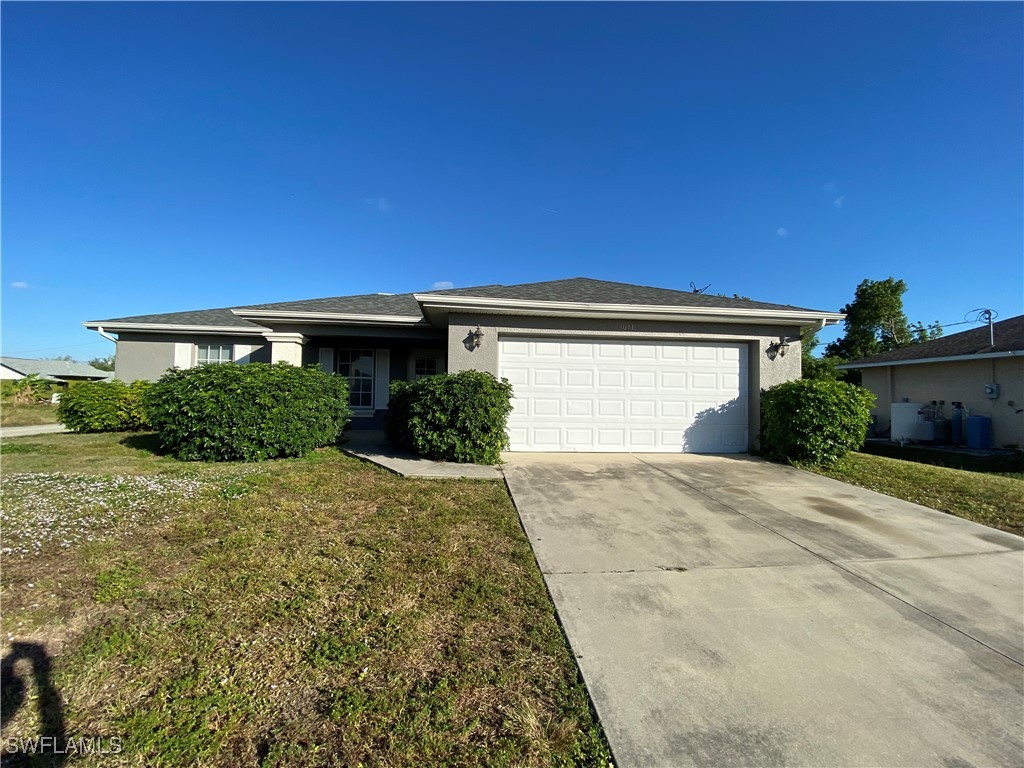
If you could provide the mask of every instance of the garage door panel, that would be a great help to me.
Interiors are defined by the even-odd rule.
[[[508,422],[511,450],[639,452],[738,452],[748,450],[746,345],[684,342],[618,341],[511,337],[499,339],[499,373],[513,384],[513,410]]]
[[[566,387],[578,387],[590,389],[594,386],[594,371],[589,369],[585,370],[574,370],[570,369],[565,371],[565,383]]]

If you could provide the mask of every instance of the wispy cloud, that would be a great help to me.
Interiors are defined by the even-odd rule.
[[[777,237],[783,238],[787,237],[789,233],[787,229],[783,227],[779,227],[776,231]]]
[[[842,209],[844,205],[845,196],[841,196],[833,200],[832,204],[834,208],[838,209]]]
[[[28,283],[23,281],[15,281],[10,284],[10,288],[21,289],[28,289],[29,287]]]
[[[540,207],[541,210],[554,214],[560,213],[556,210],[544,207]]]
[[[830,181],[822,185],[821,190],[826,194],[831,196],[836,194],[838,190],[838,186],[836,182]]]
[[[454,287],[453,282],[449,281],[437,281],[433,283],[432,289],[439,290],[450,289]]]
[[[366,199],[366,203],[381,212],[387,212],[391,210],[391,202],[386,198],[382,196],[375,196]]]

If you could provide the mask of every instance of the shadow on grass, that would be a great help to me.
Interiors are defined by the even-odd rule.
[[[147,452],[157,456],[164,456],[168,455],[166,450],[164,450],[156,433],[139,433],[129,435],[121,439],[120,442],[125,447]]]
[[[14,667],[20,660],[29,662],[31,669],[31,677],[34,684],[41,731],[36,738],[8,739],[3,743],[2,766],[59,766],[65,763],[66,732],[63,705],[60,695],[52,680],[52,659],[41,644],[15,641],[0,665],[0,719],[5,725],[17,713],[29,698],[31,687],[27,674],[19,677]]]

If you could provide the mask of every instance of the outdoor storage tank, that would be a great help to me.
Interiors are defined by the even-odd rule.
[[[967,418],[966,423],[967,447],[973,449],[978,449],[982,450],[991,449],[993,441],[992,426],[992,421],[990,416],[982,416],[972,415]]]
[[[920,403],[912,403],[903,402],[891,404],[890,433],[890,439],[895,441],[906,440],[923,440],[923,418],[919,413],[924,405]]]

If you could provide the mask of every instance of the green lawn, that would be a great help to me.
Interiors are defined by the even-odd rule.
[[[954,469],[859,453],[850,453],[835,465],[827,468],[803,467],[820,474],[939,510],[995,528],[1024,536],[1024,477],[1020,474],[990,474]]]
[[[12,641],[42,643],[53,658],[53,681],[62,699],[67,736],[122,736],[124,753],[93,758],[97,765],[368,765],[608,765],[609,752],[504,485],[496,481],[429,481],[398,478],[327,448],[305,459],[246,465],[185,464],[152,455],[147,437],[51,435],[12,440],[3,446],[4,510],[3,634],[6,654]],[[6,740],[40,732],[36,708],[26,703],[3,726]]]
[[[24,404],[5,401],[0,404],[0,426],[7,427],[52,424],[57,423],[57,406],[49,403],[38,403]]]

